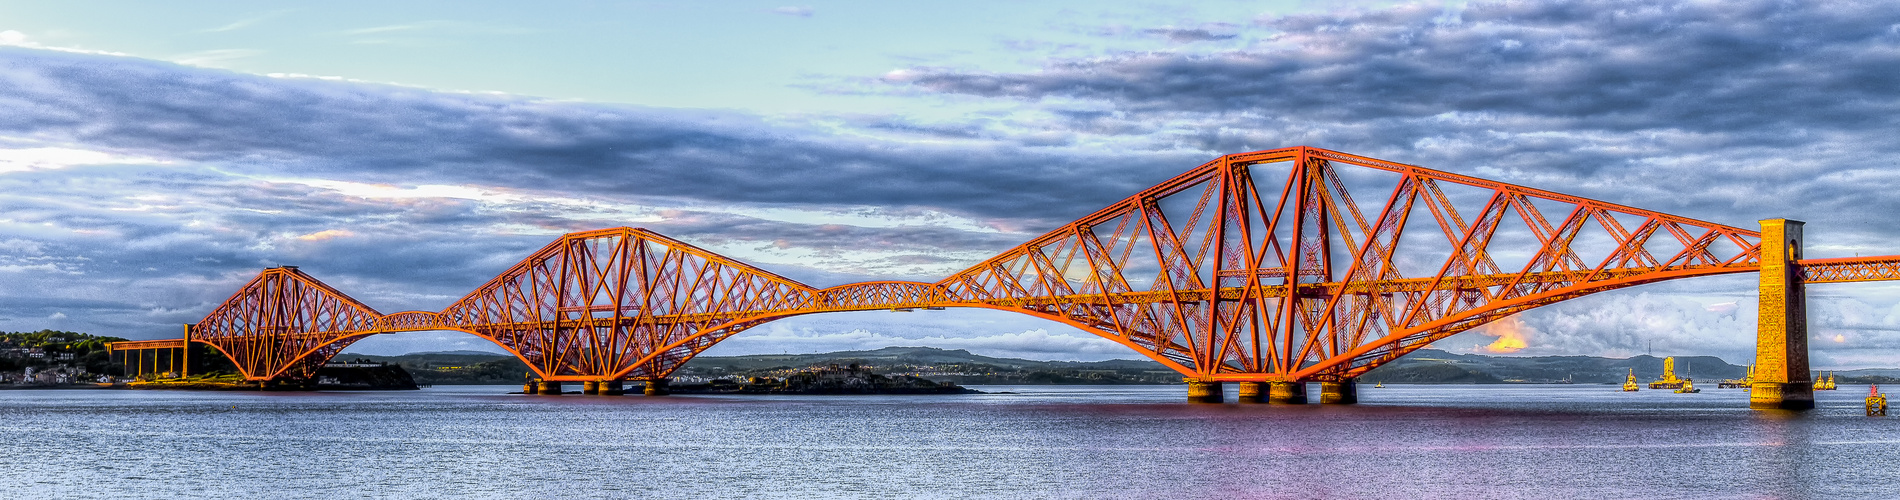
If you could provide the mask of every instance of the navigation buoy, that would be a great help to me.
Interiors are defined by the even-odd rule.
[[[1867,416],[1873,417],[1874,416],[1882,417],[1887,416],[1888,407],[1885,394],[1878,392],[1878,385],[1870,385],[1870,393],[1865,402]]]

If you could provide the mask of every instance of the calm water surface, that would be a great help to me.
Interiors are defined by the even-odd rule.
[[[1894,498],[1900,493],[1900,419],[1862,416],[1863,385],[1820,392],[1821,409],[1796,416],[1749,411],[1745,391],[1713,389],[1687,396],[1663,391],[1620,393],[1612,386],[1512,386],[1368,386],[1357,406],[1186,405],[1183,387],[1069,386],[987,386],[979,389],[1021,393],[948,396],[675,396],[662,398],[505,395],[510,387],[448,386],[408,392],[246,393],[86,390],[0,392],[0,490],[8,498],[274,498],[396,497],[661,498],[741,497],[1012,498]]]

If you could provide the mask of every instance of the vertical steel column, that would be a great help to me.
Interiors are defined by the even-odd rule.
[[[192,324],[185,324],[183,328],[183,339],[181,342],[182,348],[181,359],[180,378],[189,377],[190,358],[189,353],[192,346]]]
[[[1809,370],[1804,286],[1798,262],[1802,255],[1803,222],[1784,219],[1760,220],[1761,229],[1757,345],[1754,380],[1751,387],[1750,408],[1757,409],[1805,410],[1814,408],[1812,383]]]

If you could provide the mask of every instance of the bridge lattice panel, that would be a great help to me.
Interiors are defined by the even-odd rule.
[[[1354,376],[1433,341],[1527,309],[1602,290],[1674,278],[1757,270],[1756,232],[1582,198],[1317,149],[1293,148],[1225,156],[939,282],[954,301],[1017,309],[1087,327],[1196,377],[1215,380],[1333,379]]]
[[[191,329],[192,339],[218,346],[248,380],[265,380],[279,378],[306,379],[331,358],[354,341],[377,332],[378,312],[292,267],[266,269]]]
[[[773,311],[807,308],[812,304],[816,289],[642,229],[619,228],[566,235],[440,313],[440,325],[482,335],[516,352],[544,378],[554,380],[645,378],[673,371],[685,358],[668,355],[670,348],[699,337],[706,328]]]
[[[737,317],[731,321],[705,324],[696,334],[675,340],[654,350],[649,356],[636,362],[640,368],[638,378],[664,378],[683,365],[686,361],[726,339],[762,324],[792,316],[814,313],[892,309],[936,308],[946,303],[947,295],[944,289],[935,284],[899,281],[879,281],[848,284],[815,291],[810,302],[794,307],[784,307]]]
[[[1805,283],[1832,283],[1900,280],[1900,256],[1878,256],[1874,257],[1860,257],[1800,260],[1798,269]]]

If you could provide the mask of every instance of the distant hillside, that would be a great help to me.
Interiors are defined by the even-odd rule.
[[[1639,381],[1645,382],[1659,378],[1662,372],[1663,358],[1644,355],[1623,359],[1582,356],[1557,356],[1523,357],[1459,354],[1433,349],[1421,349],[1398,360],[1379,367],[1362,376],[1360,380],[1389,383],[1553,383],[1568,380],[1575,383],[1622,383],[1633,368]],[[1747,367],[1728,364],[1719,358],[1710,356],[1678,356],[1674,359],[1678,376],[1703,381],[1743,377]]]
[[[398,356],[381,356],[347,353],[337,356],[335,362],[359,360],[397,364],[407,370],[417,384],[431,385],[510,384],[522,384],[531,370],[515,356],[480,351],[417,352]]]
[[[1182,376],[1150,360],[1114,360],[1090,362],[1028,360],[977,355],[967,351],[918,347],[889,347],[875,350],[788,355],[704,356],[693,359],[674,376],[689,380],[778,375],[817,366],[860,364],[881,373],[910,375],[962,384],[1180,384]],[[1644,355],[1623,359],[1582,356],[1521,357],[1455,353],[1425,348],[1366,373],[1361,381],[1391,383],[1553,383],[1568,380],[1575,383],[1621,383],[1632,368],[1644,383],[1661,376],[1663,358]],[[520,384],[530,369],[513,356],[477,351],[409,353],[401,356],[341,355],[338,360],[360,359],[401,364],[422,384]],[[1680,356],[1675,358],[1678,375],[1709,383],[1742,376],[1747,368],[1710,356]],[[1843,382],[1900,383],[1900,369],[1869,369],[1838,372]]]
[[[792,355],[704,356],[692,360],[676,374],[682,378],[781,377],[813,366],[858,365],[871,368],[878,373],[913,376],[962,385],[1008,384],[1179,384],[1182,380],[1179,374],[1156,362],[1145,360],[1114,360],[1090,362],[1042,361],[981,356],[962,350],[949,350],[924,347],[889,347],[875,350]]]
[[[1009,358],[997,358],[977,355],[961,349],[951,350],[923,347],[887,347],[869,351],[843,351],[813,354],[782,355],[704,356],[689,361],[689,367],[704,368],[721,368],[731,370],[749,370],[779,368],[794,368],[833,363],[847,364],[852,362],[877,365],[906,365],[972,364],[1019,369],[1132,369],[1136,370],[1165,369],[1161,364],[1147,360],[1113,360],[1089,362],[1061,361],[1043,361]]]

